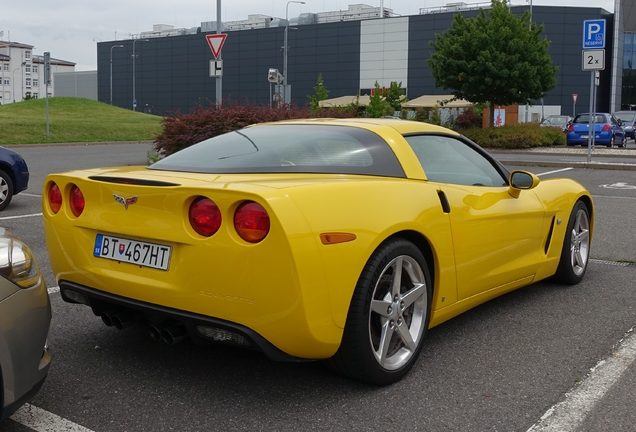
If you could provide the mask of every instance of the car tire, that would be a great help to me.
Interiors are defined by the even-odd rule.
[[[13,189],[13,183],[11,179],[7,173],[0,170],[0,211],[4,210],[10,203],[12,199],[14,190]]]
[[[563,242],[563,246],[558,267],[554,277],[557,282],[571,285],[578,284],[583,278],[588,267],[590,248],[590,217],[588,207],[581,201],[577,201],[570,215]]]
[[[412,243],[403,239],[391,239],[380,245],[367,262],[359,279],[352,298],[340,347],[333,357],[325,361],[326,366],[334,372],[367,383],[377,385],[387,385],[397,382],[407,374],[417,359],[423,345],[423,339],[429,326],[432,285],[428,265],[422,252]],[[393,278],[396,273],[400,276],[400,284],[395,284]]]

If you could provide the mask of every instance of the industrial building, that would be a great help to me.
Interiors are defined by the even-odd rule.
[[[439,8],[421,9],[417,15],[396,16],[389,10],[378,10],[366,5],[351,5],[347,11],[306,14],[287,20],[261,15],[250,15],[247,21],[223,23],[223,31],[228,35],[222,50],[222,97],[259,104],[271,103],[273,89],[266,77],[271,67],[282,71],[284,62],[283,41],[286,27],[288,31],[288,83],[291,87],[291,100],[301,106],[306,103],[320,73],[332,97],[367,94],[377,81],[383,88],[400,81],[409,100],[424,95],[448,94],[448,90],[435,88],[434,81],[426,61],[433,52],[428,41],[450,28],[454,14],[461,13],[468,18],[476,16],[480,7],[488,8],[490,2],[477,4],[453,3]],[[190,111],[198,104],[206,106],[216,100],[216,77],[210,77],[210,61],[215,60],[204,36],[216,30],[214,23],[202,23],[201,27],[180,32],[163,25],[130,40],[106,41],[98,43],[98,100],[119,106],[161,114]],[[557,85],[542,101],[535,101],[530,110],[535,114],[541,109],[568,114],[589,110],[591,72],[582,70],[583,21],[606,19],[605,69],[600,71],[596,110],[611,111],[628,108],[636,103],[632,73],[636,24],[633,1],[616,0],[614,13],[593,7],[533,6],[532,22],[544,25],[544,36],[551,41],[549,52],[554,63],[559,66]],[[512,13],[520,15],[532,6],[526,5],[510,7]]]

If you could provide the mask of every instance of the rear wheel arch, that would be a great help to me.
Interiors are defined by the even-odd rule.
[[[434,294],[434,290],[436,277],[435,263],[437,261],[431,245],[428,239],[422,234],[416,231],[407,230],[395,233],[384,241],[383,243],[389,240],[397,238],[401,238],[409,241],[415,245],[425,257],[431,280],[431,293]]]

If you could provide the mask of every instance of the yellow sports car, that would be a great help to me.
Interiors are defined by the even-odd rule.
[[[509,172],[480,147],[452,130],[419,122],[389,119],[316,119],[259,124],[206,140],[147,166],[92,169],[48,175],[43,194],[44,227],[51,264],[65,301],[88,305],[107,325],[122,329],[136,323],[148,326],[150,337],[172,344],[189,336],[195,341],[219,342],[259,350],[274,360],[323,360],[331,370],[368,383],[386,385],[401,379],[417,360],[427,330],[491,298],[548,277],[572,285],[582,280],[587,268],[593,228],[593,200],[584,187],[570,179],[540,180],[529,171]]]

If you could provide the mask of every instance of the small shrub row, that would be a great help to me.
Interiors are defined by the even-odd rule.
[[[166,156],[201,141],[257,123],[294,119],[311,118],[336,117],[340,118],[355,117],[355,110],[347,109],[322,109],[311,113],[308,108],[300,108],[295,106],[274,108],[250,104],[240,104],[236,102],[226,101],[219,107],[212,103],[207,109],[198,104],[190,114],[178,114],[162,119],[162,133],[155,139],[155,149],[162,156]]]
[[[522,124],[509,124],[501,127],[482,129],[473,128],[467,129],[461,131],[464,135],[482,147],[487,148],[512,149],[523,149],[535,147],[559,145],[565,145],[565,135],[560,129],[548,127],[541,127],[536,123],[526,123]]]

